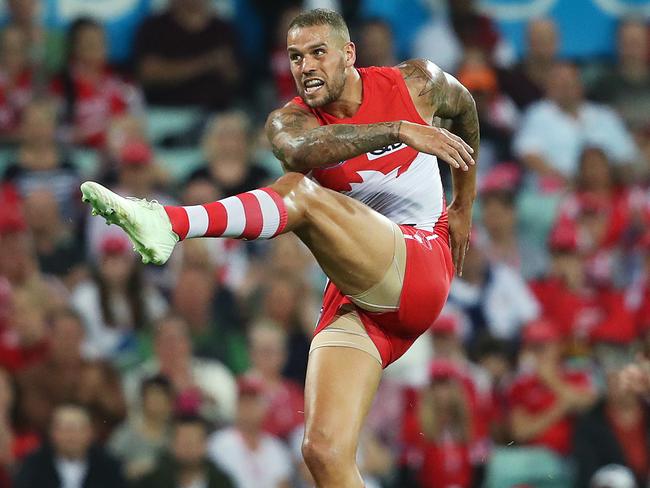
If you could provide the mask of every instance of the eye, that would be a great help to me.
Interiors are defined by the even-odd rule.
[[[326,53],[324,49],[323,48],[319,48],[313,51],[316,56],[321,56],[325,54]]]
[[[291,62],[299,62],[302,58],[303,57],[299,54],[295,53],[289,56]]]

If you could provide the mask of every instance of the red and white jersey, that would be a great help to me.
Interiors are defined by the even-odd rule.
[[[447,235],[447,213],[443,190],[436,157],[416,150],[402,143],[397,143],[327,167],[312,170],[311,177],[323,186],[357,199],[398,224],[409,224],[421,228],[435,228]],[[366,124],[402,120],[427,125],[418,113],[399,70],[391,67],[357,68],[363,84],[363,101],[354,117],[339,119],[321,110],[307,107],[299,96],[292,102],[310,110],[317,118],[321,125],[338,124]]]

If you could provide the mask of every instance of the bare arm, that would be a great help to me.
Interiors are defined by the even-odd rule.
[[[568,407],[562,402],[558,401],[550,408],[545,410],[538,415],[529,415],[522,407],[514,407],[511,418],[511,429],[514,440],[520,443],[526,443],[535,439],[549,428],[568,414]]]
[[[331,165],[395,143],[400,142],[399,135],[400,121],[371,124],[339,124],[320,126],[317,120],[312,114],[292,105],[288,105],[271,113],[266,124],[266,131],[276,157],[282,162],[285,170],[305,172],[315,168]]]
[[[435,116],[452,121],[451,130],[457,140],[461,140],[470,147],[474,162],[478,159],[480,138],[478,116],[474,100],[469,91],[452,76],[446,73],[430,61],[417,59],[405,62],[398,67],[402,72],[416,107],[421,114],[431,119]],[[476,166],[471,164],[466,167],[452,165],[453,199],[448,209],[453,259],[457,273],[461,276],[464,257],[469,244],[473,203],[476,196]],[[457,146],[453,148],[452,157],[459,153],[463,160],[467,160],[468,155],[463,153],[465,146]],[[409,128],[404,126],[403,131]]]

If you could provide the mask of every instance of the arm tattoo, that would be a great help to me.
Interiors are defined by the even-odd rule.
[[[452,76],[443,71],[433,63],[423,59],[416,59],[405,62],[398,66],[402,72],[407,85],[417,87],[418,97],[423,97],[433,107],[435,116],[453,121],[451,131],[458,135],[474,149],[474,159],[478,156],[479,142],[479,123],[474,101],[469,91]]]
[[[267,135],[271,143],[274,155],[282,162],[285,169],[304,172],[311,169],[330,165],[399,142],[400,121],[369,124],[339,124],[319,126],[312,115],[300,110],[286,108],[277,110],[270,115],[266,125]]]

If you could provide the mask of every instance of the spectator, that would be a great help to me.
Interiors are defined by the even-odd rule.
[[[167,305],[163,297],[154,287],[143,282],[142,267],[131,250],[131,245],[124,234],[105,236],[101,244],[101,256],[100,261],[91,279],[80,284],[74,289],[71,298],[71,303],[82,317],[87,330],[87,347],[98,357],[112,360],[117,364],[124,365],[133,360],[132,355],[137,353],[137,332],[142,331],[167,312]]]
[[[260,289],[261,297],[261,305],[258,311],[257,316],[276,324],[284,330],[287,335],[288,345],[288,354],[284,368],[284,376],[300,384],[304,384],[312,333],[311,326],[315,320],[314,307],[310,307],[311,303],[302,280],[291,274],[277,273],[278,267],[270,266],[267,271],[263,284]],[[296,240],[290,240],[289,244],[297,245]],[[294,261],[301,261],[296,252]],[[277,246],[275,252],[283,247]]]
[[[650,49],[650,43],[647,25],[640,19],[622,20],[618,28],[617,45],[617,65],[609,66],[595,82],[591,93],[594,98],[603,103],[611,104],[633,130],[641,130],[650,128],[650,122],[646,115],[650,109],[650,67],[649,63]]]
[[[458,71],[458,80],[470,91],[476,103],[481,130],[481,147],[480,160],[477,169],[479,176],[501,161],[507,161],[512,159],[510,149],[512,136],[519,121],[519,111],[510,98],[501,93],[497,78],[496,72],[488,63],[481,51],[474,50],[466,53],[465,59]]]
[[[573,191],[560,206],[558,220],[568,222],[575,222],[580,212],[581,204],[591,201],[607,214],[607,226],[601,242],[597,243],[596,247],[603,246],[612,246],[620,242],[627,227],[630,223],[629,207],[630,191],[620,182],[620,178],[605,152],[601,148],[588,146],[584,148],[580,156],[578,170],[575,178]]]
[[[53,411],[50,431],[51,445],[47,444],[26,459],[16,475],[14,488],[56,488],[60,487],[71,488],[126,488],[119,464],[101,447],[93,444],[93,431],[89,412],[83,407],[65,403]]]
[[[502,264],[490,264],[483,248],[474,241],[466,254],[463,270],[463,276],[455,278],[452,283],[448,303],[460,309],[470,320],[469,338],[473,340],[486,333],[494,337],[507,340],[514,339],[523,324],[537,317],[539,313],[539,306],[535,298],[520,275],[509,267]]]
[[[518,231],[517,225],[516,190],[519,179],[519,170],[513,165],[507,165],[503,164],[496,167],[487,174],[480,185],[480,199],[482,222],[485,235],[479,234],[479,238],[489,261],[495,264],[507,265],[527,280],[538,277],[543,274],[547,266],[546,249],[532,241],[524,234]]]
[[[589,482],[598,469],[609,464],[617,464],[629,467],[636,477],[638,487],[647,486],[650,476],[650,410],[635,393],[626,389],[620,380],[621,359],[629,358],[629,351],[624,348],[608,350],[603,358],[606,376],[606,397],[600,401],[578,421],[575,432],[574,443],[574,455],[578,469],[576,488],[589,488]]]
[[[267,404],[267,414],[264,421],[263,428],[266,432],[286,440],[294,429],[304,423],[304,397],[302,388],[293,381],[283,378],[282,372],[287,360],[287,336],[284,331],[272,323],[258,322],[251,329],[249,333],[251,368],[245,376],[258,380],[263,386],[263,395]]]
[[[540,188],[552,189],[565,186],[577,174],[579,158],[582,150],[586,145],[600,146],[616,164],[623,165],[633,163],[638,154],[634,141],[624,126],[622,120],[608,107],[585,101],[582,84],[577,68],[568,62],[557,62],[550,70],[546,93],[546,98],[529,107],[524,115],[521,127],[515,136],[514,145],[514,152],[527,168],[537,177]]]
[[[479,13],[474,0],[449,0],[445,11],[434,11],[428,23],[423,26],[415,38],[413,51],[414,57],[429,59],[448,72],[455,72],[462,61],[464,51],[474,49],[482,51],[487,59],[501,65],[508,64],[513,56],[512,48],[500,37],[495,26],[490,18]],[[437,2],[429,2],[433,6]]]
[[[229,108],[237,95],[237,86],[242,77],[237,54],[237,40],[232,25],[214,15],[207,0],[171,0],[167,10],[146,20],[140,28],[136,38],[135,53],[138,73],[148,102],[155,105],[192,105],[212,110]]]
[[[47,354],[48,346],[44,305],[24,290],[13,290],[5,278],[1,280],[2,291],[2,305],[3,324],[0,328],[0,368],[6,368],[8,372],[14,374],[42,361]]]
[[[76,220],[79,215],[78,189],[79,183],[79,175],[56,140],[56,133],[57,125],[55,104],[52,99],[39,99],[31,102],[25,108],[21,124],[20,142],[15,155],[15,160],[10,163],[3,176],[4,181],[13,184],[22,198],[26,197],[35,190],[46,188],[54,194],[62,213],[63,218]]]
[[[545,447],[560,456],[566,456],[571,450],[576,415],[584,413],[595,403],[597,397],[588,377],[584,372],[571,370],[562,364],[562,346],[561,337],[550,323],[542,320],[529,324],[523,332],[523,347],[520,357],[521,374],[514,382],[509,392],[510,416],[512,437],[517,443]]]
[[[210,122],[204,134],[203,141],[203,150],[207,163],[205,167],[200,168],[190,176],[190,180],[198,178],[209,179],[220,189],[224,196],[230,196],[262,186],[268,178],[268,172],[251,161],[249,150],[251,144],[250,121],[244,112],[227,112],[218,115]]]
[[[68,57],[65,69],[61,76],[53,81],[51,89],[62,101],[64,108],[64,118],[70,131],[69,140],[74,143],[98,149],[104,148],[108,128],[113,117],[136,110],[140,102],[136,89],[111,71],[107,65],[107,47],[103,25],[89,18],[79,18],[70,25],[68,35]]]
[[[33,72],[28,60],[26,41],[24,34],[18,27],[10,26],[4,28],[0,37],[0,141],[13,142],[17,137],[23,111],[33,96],[34,89]]]
[[[159,461],[154,471],[135,484],[135,488],[167,488],[188,487],[223,488],[236,488],[234,484],[226,473],[216,466],[208,457],[207,448],[207,436],[208,432],[206,423],[198,417],[180,417],[174,423],[170,453],[163,456]]]
[[[65,55],[65,37],[62,32],[44,25],[42,11],[43,4],[35,0],[8,0],[6,4],[8,8],[9,20],[10,25],[19,29],[25,38],[27,43],[25,51],[28,55],[30,63],[37,69],[37,80],[40,86],[49,76],[57,72],[63,67]]]
[[[78,315],[69,309],[60,312],[52,318],[49,334],[50,349],[47,358],[43,361],[18,374],[17,379],[19,387],[20,400],[19,407],[28,425],[42,433],[46,431],[48,423],[58,404],[69,402],[74,402],[84,406],[92,420],[97,440],[105,440],[115,426],[123,420],[126,408],[117,373],[106,363],[86,360],[82,354],[82,346],[84,339],[84,328]]]
[[[112,434],[108,445],[111,452],[122,462],[126,478],[133,481],[151,472],[155,466],[158,457],[168,445],[170,438],[170,431],[174,397],[172,386],[168,379],[162,376],[154,376],[143,381],[140,388],[140,411],[136,413],[131,412],[129,419]]]
[[[67,291],[60,282],[53,277],[42,274],[38,268],[38,262],[31,236],[26,230],[26,225],[20,209],[15,202],[5,200],[0,207],[0,276],[7,278],[13,289],[23,291],[28,294],[34,302],[42,305],[47,314],[66,306],[68,298]]]
[[[236,384],[232,375],[221,363],[215,360],[193,358],[188,326],[180,316],[167,316],[159,320],[155,325],[154,357],[125,376],[125,391],[132,404],[137,397],[138,388],[144,378],[156,375],[162,375],[170,381],[173,387],[175,396],[175,412],[181,414],[199,414],[213,423],[226,424],[234,419],[236,406]]]
[[[69,223],[63,219],[59,209],[59,205],[54,194],[51,190],[44,188],[34,190],[24,200],[25,217],[33,238],[40,270],[44,273],[55,276],[63,281],[71,290],[86,276],[86,269],[84,259],[84,249],[80,240]]]
[[[360,27],[358,54],[356,66],[360,67],[377,66],[394,66],[398,64],[396,56],[396,48],[394,44],[392,31],[389,23],[379,18],[365,20]]]
[[[470,445],[472,434],[472,415],[470,403],[461,373],[452,361],[437,359],[429,366],[430,385],[426,386],[417,397],[413,405],[408,407],[403,425],[406,448],[411,451],[410,455],[420,459],[417,468],[418,487],[433,488],[454,486],[465,488],[472,486],[473,473],[470,458]]]
[[[635,339],[637,333],[633,313],[626,308],[624,294],[610,285],[596,284],[588,279],[583,255],[578,248],[578,235],[575,227],[567,225],[558,225],[551,234],[549,244],[551,255],[550,267],[547,275],[530,284],[541,306],[543,316],[551,320],[562,337],[577,346],[584,346],[591,341],[609,341],[617,343],[629,343]]]
[[[296,85],[291,71],[286,49],[286,38],[290,23],[300,12],[301,8],[297,6],[288,6],[282,13],[279,20],[275,25],[273,38],[273,42],[270,55],[270,71],[273,78],[276,92],[277,106],[284,104],[296,96]]]
[[[235,298],[229,289],[217,283],[217,273],[213,265],[200,266],[195,260],[192,266],[185,266],[179,271],[172,295],[172,308],[188,325],[194,352],[197,356],[220,360],[236,373],[244,371],[248,365],[248,355],[246,349],[246,336],[240,310]],[[197,259],[195,246],[189,246],[184,252],[183,258],[186,262]]]
[[[487,374],[489,385],[489,404],[490,410],[487,415],[489,422],[488,435],[494,443],[504,445],[510,442],[508,420],[507,390],[512,378],[512,351],[505,342],[487,337],[478,342],[475,348],[474,354],[476,358],[476,362],[483,372]]]
[[[553,66],[556,62],[559,45],[558,32],[553,19],[536,19],[529,23],[527,29],[527,43],[524,58],[517,64],[510,68],[503,70],[499,70],[499,83],[503,90],[517,105],[520,109],[524,109],[533,103],[542,99]]]
[[[211,436],[208,445],[209,457],[232,477],[238,487],[245,488],[261,487],[270,488],[289,488],[292,474],[291,458],[288,449],[276,438],[264,432],[262,428],[268,407],[263,393],[264,387],[260,381],[244,377],[239,383],[239,398],[235,425],[217,432]]]

